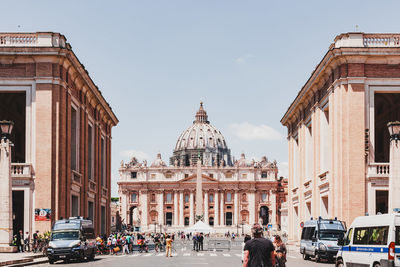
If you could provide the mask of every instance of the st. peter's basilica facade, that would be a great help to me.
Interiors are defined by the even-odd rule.
[[[195,200],[197,161],[201,159],[201,169],[203,200],[203,221],[213,227],[218,232],[237,232],[248,231],[250,225],[257,222],[276,229],[280,228],[280,204],[285,201],[285,193],[283,181],[278,176],[277,161],[271,162],[264,156],[260,161],[247,162],[243,153],[239,160],[234,160],[221,132],[209,123],[207,114],[202,103],[196,114],[194,123],[180,135],[168,165],[162,159],[159,153],[156,158],[149,166],[146,161],[140,162],[134,157],[127,163],[122,162],[119,170],[120,178],[118,182],[120,199],[120,214],[122,222],[137,230],[144,231],[164,230],[171,231],[180,230],[195,223]]]

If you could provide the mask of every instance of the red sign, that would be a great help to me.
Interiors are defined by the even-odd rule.
[[[304,226],[304,222],[301,222],[300,225],[301,228],[305,227]]]

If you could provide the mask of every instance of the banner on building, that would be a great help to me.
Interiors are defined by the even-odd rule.
[[[50,221],[51,213],[51,209],[35,209],[35,221]]]

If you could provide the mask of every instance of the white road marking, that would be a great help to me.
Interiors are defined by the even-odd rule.
[[[155,256],[165,256],[165,254],[163,253],[159,253]]]
[[[152,253],[150,254],[148,253],[143,256],[148,257],[154,255]]]
[[[204,256],[204,253],[197,253],[197,256]]]
[[[190,256],[190,253],[184,253],[183,256]]]
[[[241,257],[243,255],[241,254],[235,254],[236,256]]]
[[[130,256],[135,257],[136,257],[140,255],[138,254],[134,254]]]
[[[214,253],[210,253],[210,256],[216,256],[218,255]]]
[[[297,259],[298,257],[288,255],[287,257],[290,258]]]
[[[229,254],[223,254],[223,256],[228,257],[232,256]]]

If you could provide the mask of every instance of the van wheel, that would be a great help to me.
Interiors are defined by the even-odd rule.
[[[373,267],[380,267],[382,266],[378,263],[374,263]]]
[[[49,260],[49,264],[54,264],[54,260]]]
[[[343,260],[340,259],[339,261],[338,259],[335,265],[335,267],[344,267],[344,265]]]
[[[315,260],[318,264],[321,260],[320,255],[319,256],[318,252],[316,252],[315,256]]]
[[[303,255],[302,253],[303,257],[303,260],[309,260],[310,258],[310,256],[306,254],[306,253],[303,249]]]

